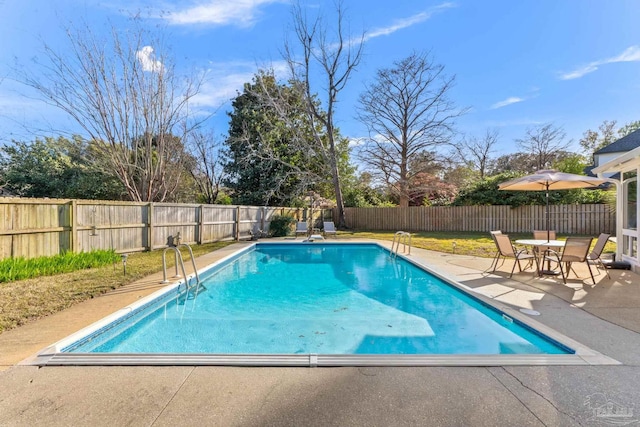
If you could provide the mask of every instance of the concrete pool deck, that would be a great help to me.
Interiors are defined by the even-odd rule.
[[[432,265],[436,271],[455,278],[464,285],[516,309],[525,308],[541,312],[536,320],[579,342],[620,362],[618,366],[567,366],[302,368],[176,367],[37,367],[17,364],[50,344],[160,288],[161,274],[150,277],[25,326],[0,334],[0,426],[60,425],[223,425],[227,426],[298,425],[408,425],[610,425],[621,422],[640,423],[640,276],[625,270],[610,270],[611,280],[603,274],[596,276],[598,284],[593,288],[572,276],[565,286],[560,278],[538,278],[528,271],[508,276],[513,260],[508,260],[493,274],[487,272],[491,259],[439,253],[413,248],[411,257]],[[198,265],[203,266],[230,253],[239,246],[235,244],[198,259]],[[588,271],[577,265],[579,277],[588,277]]]

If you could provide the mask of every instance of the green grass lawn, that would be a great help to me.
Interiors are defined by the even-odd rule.
[[[496,247],[488,232],[418,232],[412,234],[412,246],[441,252],[484,257],[493,257],[496,251]],[[366,231],[341,231],[338,237],[343,238],[351,237],[356,238],[365,238],[385,240],[393,240],[395,232]],[[510,240],[525,239],[532,239],[531,233],[517,233],[513,234],[509,234]],[[604,252],[615,252],[615,244],[609,241],[605,247]],[[564,240],[567,236],[559,235],[557,239]]]
[[[152,252],[134,253],[129,255],[127,261],[127,276],[124,275],[122,262],[118,254],[116,261],[105,266],[85,269],[43,277],[0,283],[0,333],[24,324],[30,321],[55,313],[69,307],[74,304],[94,297],[162,270],[162,250]],[[196,257],[213,251],[228,245],[233,242],[217,242],[215,243],[191,246]],[[167,267],[174,266],[174,256],[167,256]],[[190,258],[184,250],[185,265]]]

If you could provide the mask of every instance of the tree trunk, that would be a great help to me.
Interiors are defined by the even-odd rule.
[[[341,189],[339,173],[337,162],[333,161],[332,164],[332,175],[334,188],[335,192],[337,209],[338,213],[338,228],[347,228],[344,208],[344,204],[343,197]]]

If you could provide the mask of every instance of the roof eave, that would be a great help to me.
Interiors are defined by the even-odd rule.
[[[640,164],[640,147],[636,148],[619,156],[618,156],[607,162],[592,169],[592,173],[596,174],[618,172],[625,172],[637,168]]]

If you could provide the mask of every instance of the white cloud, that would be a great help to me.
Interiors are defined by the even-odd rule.
[[[492,109],[496,109],[504,107],[513,104],[517,103],[522,102],[526,99],[525,98],[515,97],[510,97],[502,101],[500,101],[494,104],[489,108]]]
[[[377,37],[390,35],[391,34],[402,29],[421,23],[431,18],[435,13],[457,6],[453,3],[447,2],[431,8],[428,10],[406,18],[398,20],[393,24],[389,26],[374,29],[365,35],[365,40],[368,40]]]
[[[640,46],[631,46],[624,51],[619,55],[606,59],[594,61],[584,66],[567,73],[561,74],[560,79],[565,80],[569,80],[579,78],[589,73],[596,71],[600,66],[612,63],[627,62],[636,62],[640,61]]]
[[[241,92],[245,83],[251,82],[259,68],[268,69],[273,69],[276,76],[282,77],[287,69],[286,62],[282,61],[275,62],[263,67],[251,62],[236,61],[238,62],[218,63],[212,63],[207,73],[208,76],[200,91],[192,100],[192,105],[198,108],[212,108],[217,109],[231,100],[236,97],[237,92]]]
[[[349,138],[349,147],[352,148],[361,146],[365,145],[365,144],[368,139],[369,138],[363,137],[353,137]]]
[[[155,72],[159,72],[163,70],[163,65],[160,60],[155,60],[153,55],[154,49],[150,46],[144,46],[141,50],[137,51],[136,54],[138,60],[141,64],[144,71]]]
[[[191,102],[195,107],[206,108],[218,108],[229,101],[236,96],[236,91],[241,91],[245,82],[250,82],[254,74],[250,71],[245,73],[225,74],[217,74],[203,84],[199,93],[193,97]]]
[[[384,135],[380,134],[376,134],[372,136],[349,137],[349,147],[354,148],[363,146],[367,145],[371,143],[382,144],[392,144],[389,137],[385,137]]]
[[[203,24],[220,25],[225,25],[232,24],[243,27],[250,26],[257,20],[261,6],[270,4],[283,2],[283,0],[208,0],[200,1],[197,5],[180,10],[171,11],[165,18],[170,24],[179,25]]]

